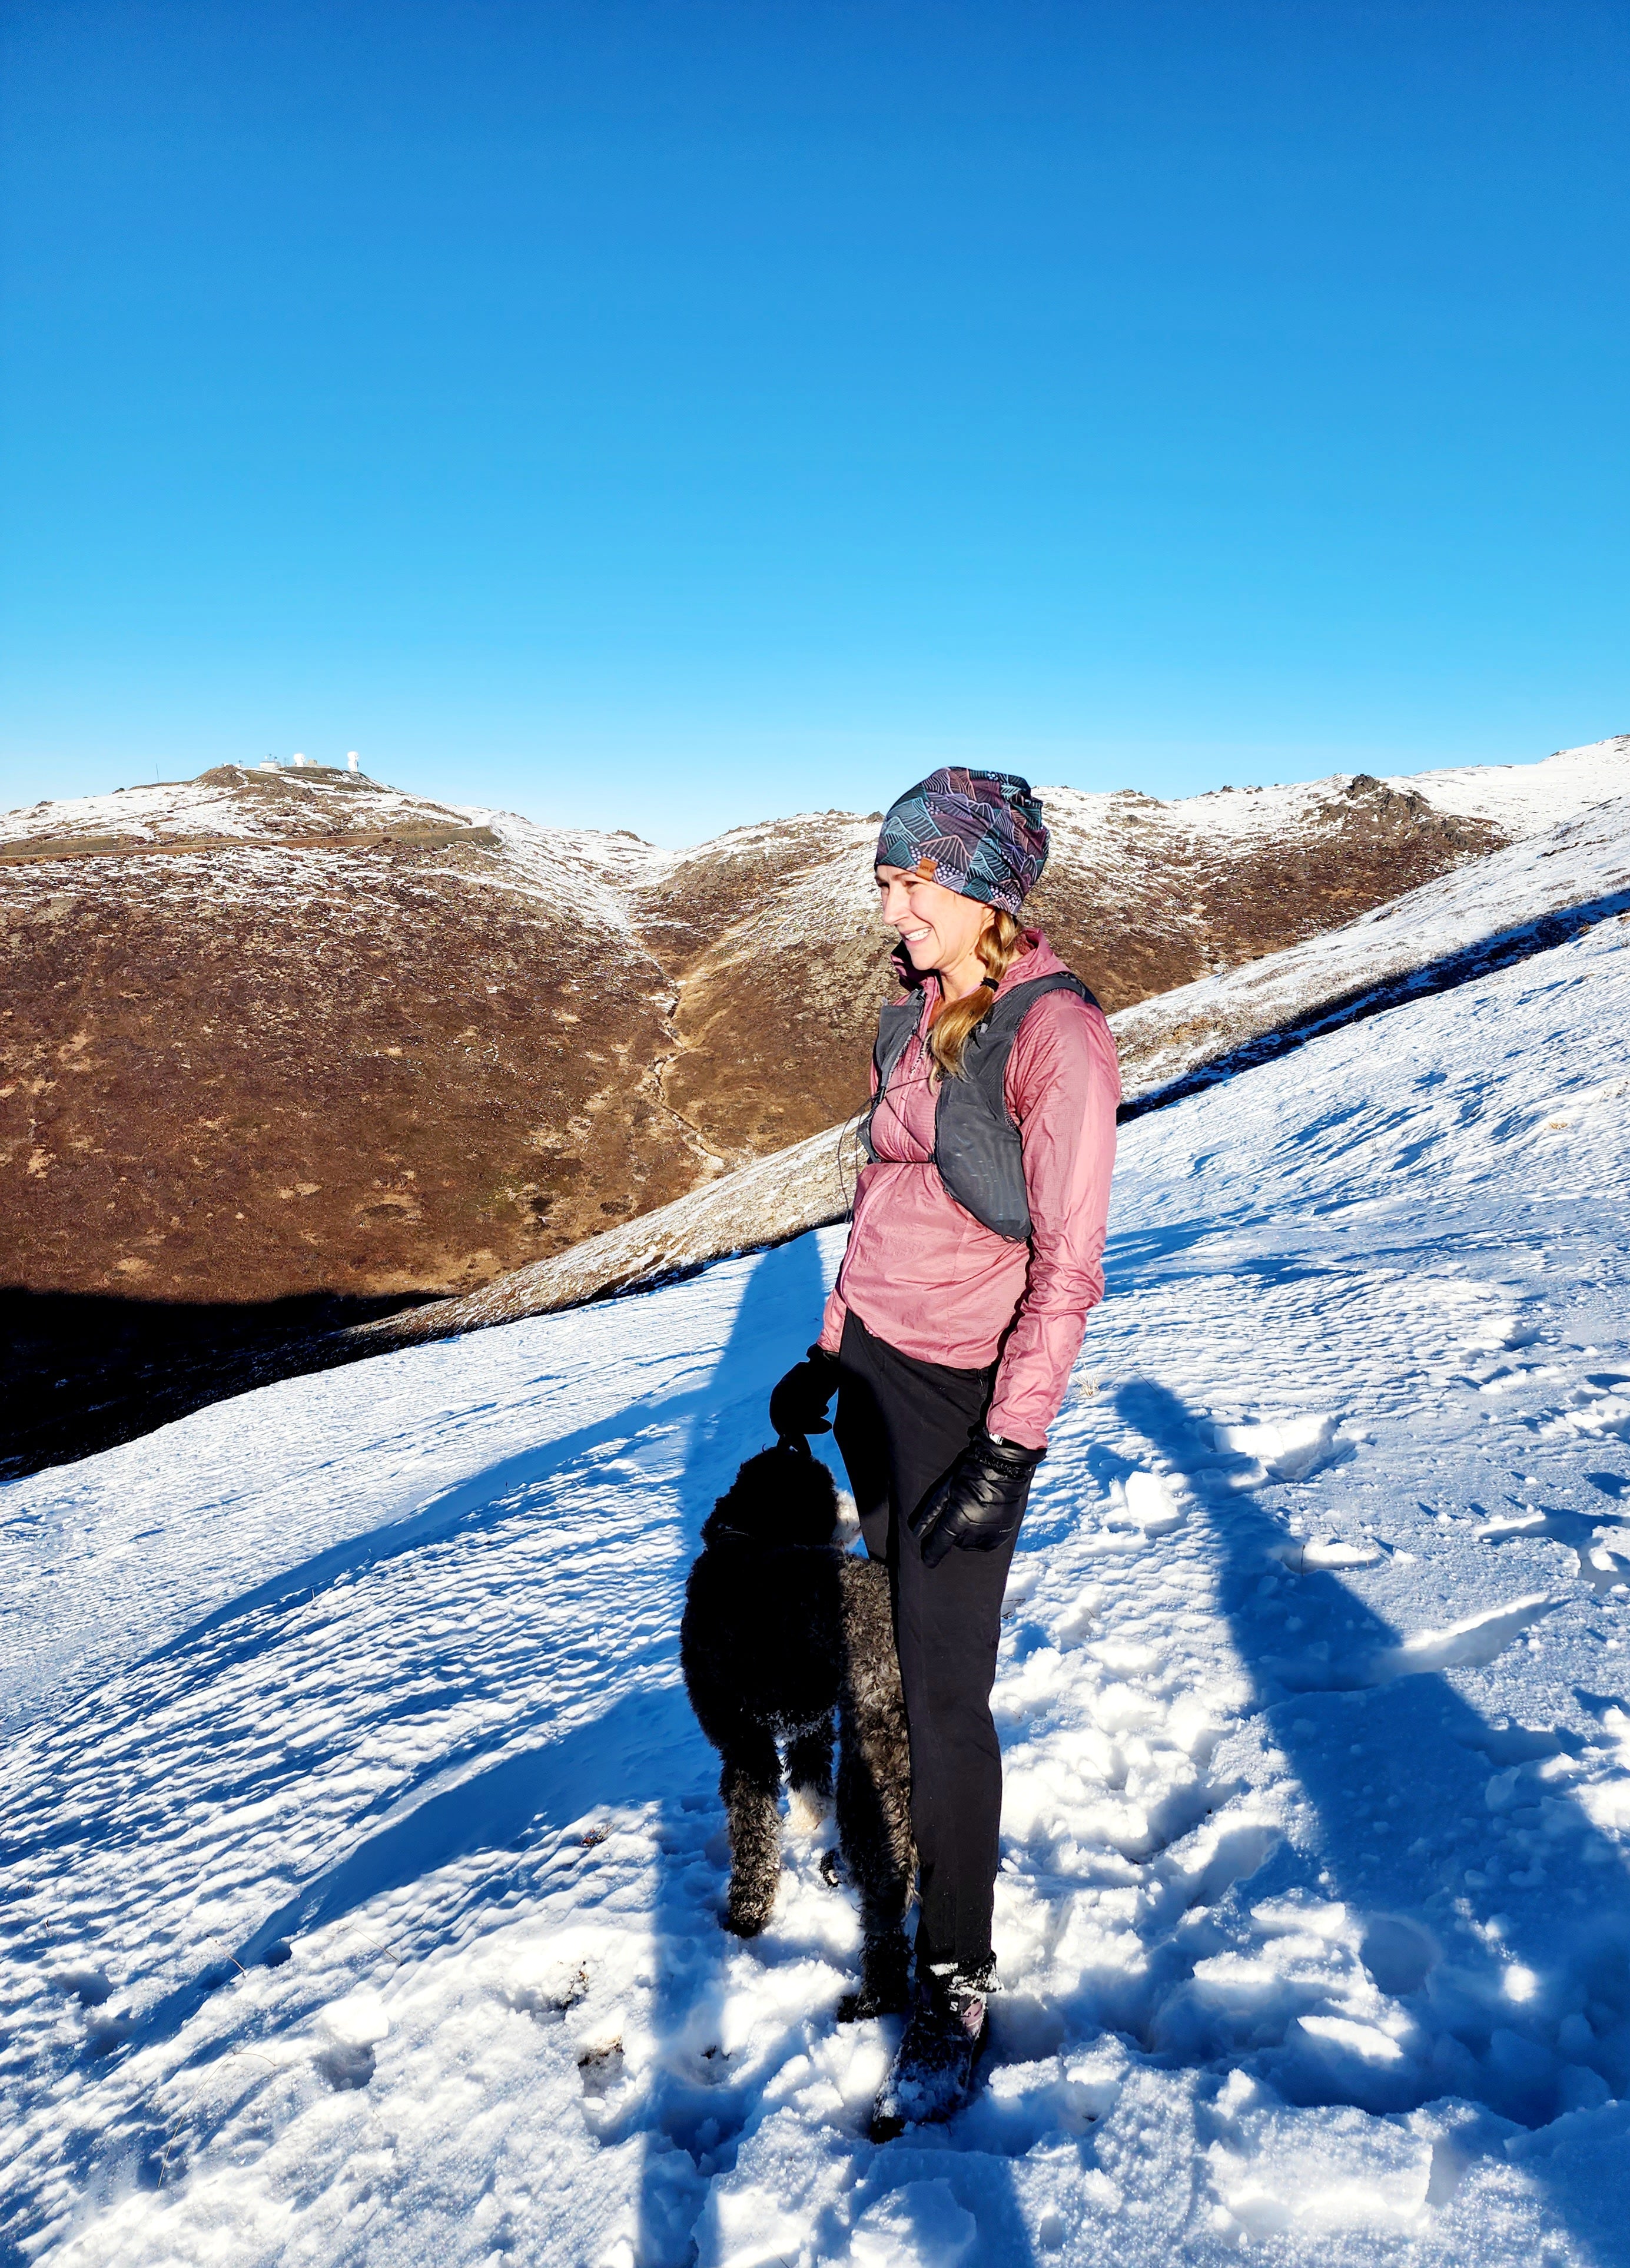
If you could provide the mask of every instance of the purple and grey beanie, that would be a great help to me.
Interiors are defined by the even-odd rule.
[[[943,767],[909,790],[887,810],[873,861],[914,872],[954,891],[1017,915],[1023,900],[1039,878],[1047,858],[1049,840],[1039,805],[1025,779],[1011,775]]]

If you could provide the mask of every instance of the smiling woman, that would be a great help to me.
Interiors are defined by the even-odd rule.
[[[913,1824],[921,1867],[914,1995],[897,2057],[876,2104],[872,2130],[880,2139],[914,2121],[948,2117],[971,2093],[994,1976],[991,1925],[1002,1794],[1001,1758],[988,1705],[1006,1579],[1031,1487],[1092,1305],[1098,1300],[1120,1084],[1113,1043],[1098,1005],[1019,912],[1047,857],[1047,831],[1027,782],[1007,774],[938,770],[899,799],[885,818],[875,856],[883,919],[900,933],[895,961],[907,997],[882,1014],[849,1246],[815,1347],[771,1397],[778,1433],[826,1429],[826,1407],[838,1391],[836,1437],[853,1484],[869,1552],[888,1563],[911,1743]]]
[[[885,922],[895,926],[914,967],[936,968],[942,988],[930,1020],[928,1049],[943,1074],[960,1076],[966,1042],[988,1009],[1007,968],[1028,949],[1024,932],[1014,915],[981,909],[934,880],[882,865],[877,869]]]

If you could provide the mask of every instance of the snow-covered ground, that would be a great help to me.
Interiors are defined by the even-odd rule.
[[[1259,786],[1228,786],[1168,802],[1134,793],[1090,793],[1055,785],[1039,789],[1050,825],[1081,856],[1113,859],[1116,835],[1128,825],[1156,824],[1196,844],[1245,849],[1261,842],[1294,838],[1298,829],[1314,821],[1354,776],[1341,774],[1314,781]],[[1630,793],[1630,735],[1618,735],[1522,764],[1474,764],[1386,777],[1385,787],[1414,794],[1444,814],[1489,821],[1514,841],[1550,829],[1606,798]]]
[[[110,1454],[0,1490],[5,1609],[4,2191],[11,2260],[58,2264],[1088,2264],[1325,2263],[1604,2268],[1630,2257],[1630,919],[1613,918],[1516,967],[1342,1031],[1127,1130],[1109,1275],[1017,1560],[996,1697],[1009,1771],[997,1939],[1006,1984],[984,2096],[951,2127],[873,2148],[863,2128],[892,2027],[833,2023],[856,1947],[853,1910],[797,1842],[771,1931],[744,1947],[716,1926],[726,1854],[711,1763],[678,1685],[675,1639],[683,1579],[706,1508],[764,1430],[766,1389],[806,1343],[842,1233],[829,1230],[635,1300],[540,1318],[266,1389]]]
[[[1537,763],[1496,765],[1473,764],[1390,778],[1386,784],[1421,793],[1435,808],[1448,814],[1490,820],[1515,836],[1546,829],[1604,797],[1630,792],[1630,734],[1619,734],[1599,741],[1555,752]]]

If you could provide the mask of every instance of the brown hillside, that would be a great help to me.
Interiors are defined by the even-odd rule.
[[[268,1300],[294,1292],[402,1292],[469,1285],[565,1245],[694,1182],[697,1157],[657,1094],[656,1068],[668,1049],[660,972],[623,926],[563,914],[524,885],[490,836],[466,828],[426,848],[431,806],[360,847],[280,847],[279,836],[310,838],[312,814],[275,804],[261,845],[11,865],[2,873],[6,981],[0,1012],[0,1173],[5,1182],[0,1278],[37,1291],[123,1291],[168,1299]],[[327,782],[339,837],[371,799]],[[254,774],[225,784],[231,801],[267,813],[266,794]]]
[[[847,1116],[862,1094],[877,1003],[889,981],[869,866],[876,822],[833,811],[741,830],[683,855],[412,799],[346,773],[256,773],[225,766],[197,780],[15,814],[0,828],[4,988],[0,1022],[0,1280],[32,1291],[256,1302],[318,1291],[370,1295],[463,1291],[677,1196],[724,1166],[777,1149]],[[1047,792],[1056,850],[1035,914],[1111,1010],[1332,927],[1502,840],[1488,821],[1446,816],[1417,794],[1365,779],[1175,803]]]

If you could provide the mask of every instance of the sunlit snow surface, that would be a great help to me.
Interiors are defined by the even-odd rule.
[[[1481,2268],[1630,2259],[1630,1351],[1626,1331],[1630,923],[1615,920],[1505,973],[1338,1034],[1127,1130],[1109,1278],[1017,1559],[996,1699],[1009,1770],[997,1937],[1006,1984],[983,2098],[950,2129],[872,2147],[862,2130],[892,2029],[833,2026],[856,1944],[851,1904],[820,1878],[821,1835],[794,1844],[771,1932],[743,1947],[716,1926],[726,1854],[713,1767],[679,1688],[674,1641],[685,1571],[709,1502],[764,1432],[766,1388],[809,1340],[841,1233],[829,1231],[642,1298],[532,1321],[268,1389],[103,1456],[0,1490],[11,1740],[4,1767],[5,2258],[69,2264],[630,2264],[1404,2262]]]

